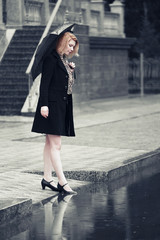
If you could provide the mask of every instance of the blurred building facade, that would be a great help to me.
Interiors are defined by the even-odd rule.
[[[75,83],[74,96],[75,102],[87,101],[93,99],[128,95],[128,78],[127,74],[128,64],[128,50],[133,40],[125,38],[124,27],[124,6],[121,0],[115,0],[110,6],[110,11],[104,11],[104,0],[62,0],[61,4],[52,25],[52,29],[67,22],[73,22],[78,23],[74,31],[80,42],[80,57],[74,59],[77,66],[77,79]],[[0,70],[0,82],[1,86],[0,95],[0,106],[2,106],[6,97],[8,102],[8,107],[0,112],[0,114],[19,114],[28,94],[28,80],[25,72],[45,27],[58,1],[56,0],[0,0],[0,39],[1,37],[0,48],[1,61]],[[33,95],[38,95],[36,86],[32,93],[32,97],[33,107],[35,101]],[[25,108],[24,112],[27,111],[27,100],[25,104]],[[7,79],[10,87],[6,85]],[[34,107],[29,109],[34,112]],[[27,51],[27,44],[30,44]],[[18,96],[16,89],[19,89]],[[10,107],[13,111],[9,110]]]

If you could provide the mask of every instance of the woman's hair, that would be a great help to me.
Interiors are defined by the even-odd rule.
[[[60,54],[63,54],[64,53],[64,49],[65,49],[70,40],[74,40],[75,42],[76,43],[74,48],[71,54],[69,54],[68,58],[72,58],[74,55],[78,56],[79,44],[79,43],[75,35],[69,32],[66,32],[58,39],[56,47],[56,51]]]

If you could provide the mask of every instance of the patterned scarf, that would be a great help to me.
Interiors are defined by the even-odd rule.
[[[68,89],[67,94],[72,94],[72,87],[74,83],[74,79],[73,75],[69,66],[69,63],[66,57],[62,55],[60,55],[60,57],[67,71],[69,76],[68,81]]]

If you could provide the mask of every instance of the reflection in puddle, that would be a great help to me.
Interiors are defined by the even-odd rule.
[[[91,239],[108,240],[129,240],[133,239],[144,240],[153,240],[160,239],[160,230],[159,226],[160,220],[160,210],[159,206],[160,198],[160,172],[149,177],[142,179],[137,182],[131,183],[127,186],[113,189],[113,186],[109,188],[104,184],[89,185],[82,188],[76,196],[66,196],[58,195],[42,202],[41,204],[34,209],[32,216],[21,221],[14,225],[10,224],[11,231],[8,226],[0,228],[1,234],[1,239],[22,240],[58,240],[62,239],[73,240],[87,240]],[[19,233],[16,226],[19,225]],[[23,228],[21,227],[21,223],[23,224]]]

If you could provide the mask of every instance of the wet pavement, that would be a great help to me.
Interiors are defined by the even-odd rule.
[[[117,168],[119,169],[132,159],[141,156],[157,149],[160,145],[160,125],[159,121],[160,117],[160,95],[150,95],[143,98],[139,97],[122,97],[111,99],[102,99],[85,103],[81,103],[75,106],[74,110],[76,131],[76,138],[62,138],[62,151],[61,155],[63,163],[64,171],[73,173],[78,172],[78,174],[85,173],[103,172],[107,173]],[[41,176],[29,173],[31,172],[38,173],[43,171],[43,164],[42,155],[44,143],[44,136],[30,132],[33,119],[32,117],[12,116],[0,116],[0,149],[1,153],[0,158],[0,178],[1,200],[18,198],[19,197],[31,199],[34,204],[52,196],[53,192],[49,190],[42,191],[40,184]],[[86,184],[85,181],[67,180],[73,188],[80,188]]]
[[[159,226],[160,218],[160,210],[159,206],[160,196],[160,172],[159,174],[160,164],[154,168],[146,169],[130,176],[121,179],[121,187],[118,180],[108,185],[104,183],[91,184],[83,187],[79,190],[78,196],[68,196],[56,195],[44,200],[37,205],[34,206],[32,215],[9,222],[6,225],[0,226],[1,240],[56,240],[98,240],[156,240],[160,239],[160,230]]]

